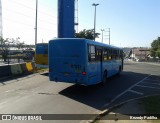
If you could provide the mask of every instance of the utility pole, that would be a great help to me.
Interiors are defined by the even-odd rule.
[[[109,31],[104,31],[109,33],[109,34],[105,36],[109,36],[108,40],[109,38],[109,46],[110,44],[110,28],[105,28]]]
[[[36,12],[35,25],[35,49],[36,51],[37,38],[37,21],[38,9],[38,0],[36,0]]]
[[[2,7],[1,0],[0,1],[0,35],[2,39],[3,37],[3,30],[2,17]]]
[[[102,29],[101,28],[102,34],[102,44],[103,42],[103,32],[106,30]]]
[[[78,0],[75,0],[75,21],[74,25],[76,26],[76,33],[78,33],[78,24],[79,26],[78,17]]]
[[[110,27],[109,29],[109,46],[110,44]]]
[[[99,4],[92,3],[94,4],[91,5],[95,7],[94,18],[94,40],[95,42],[96,34],[95,36],[96,30],[96,8]]]

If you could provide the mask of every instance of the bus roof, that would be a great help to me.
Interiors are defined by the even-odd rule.
[[[99,42],[87,39],[81,38],[57,38],[59,39],[49,40],[52,41],[56,41],[69,40],[81,41],[85,41],[87,43],[99,46],[104,47],[110,48],[113,49],[117,49],[121,50],[123,49],[115,46],[114,46],[106,44]]]
[[[38,43],[35,45],[48,45],[48,43]]]
[[[87,42],[91,44],[100,46],[109,48],[113,49],[117,49],[122,50],[121,48],[114,46],[106,44],[99,42],[91,40],[86,39]]]

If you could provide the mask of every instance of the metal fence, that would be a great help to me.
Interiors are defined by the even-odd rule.
[[[0,54],[0,65],[13,64],[18,63],[29,62],[33,62],[34,61],[34,57],[33,56],[31,57],[19,56],[11,55],[10,54],[7,58],[5,62],[3,58]]]

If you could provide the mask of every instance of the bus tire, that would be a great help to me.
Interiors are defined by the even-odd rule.
[[[119,70],[117,74],[118,75],[120,75],[122,69],[120,65],[119,68]]]
[[[103,78],[101,84],[104,85],[105,85],[105,84],[107,81],[107,72],[106,70],[103,74]]]

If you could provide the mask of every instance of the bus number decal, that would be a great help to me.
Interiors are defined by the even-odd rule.
[[[81,71],[81,65],[71,64],[70,67],[74,69],[75,69],[76,74],[77,73],[80,73]]]

